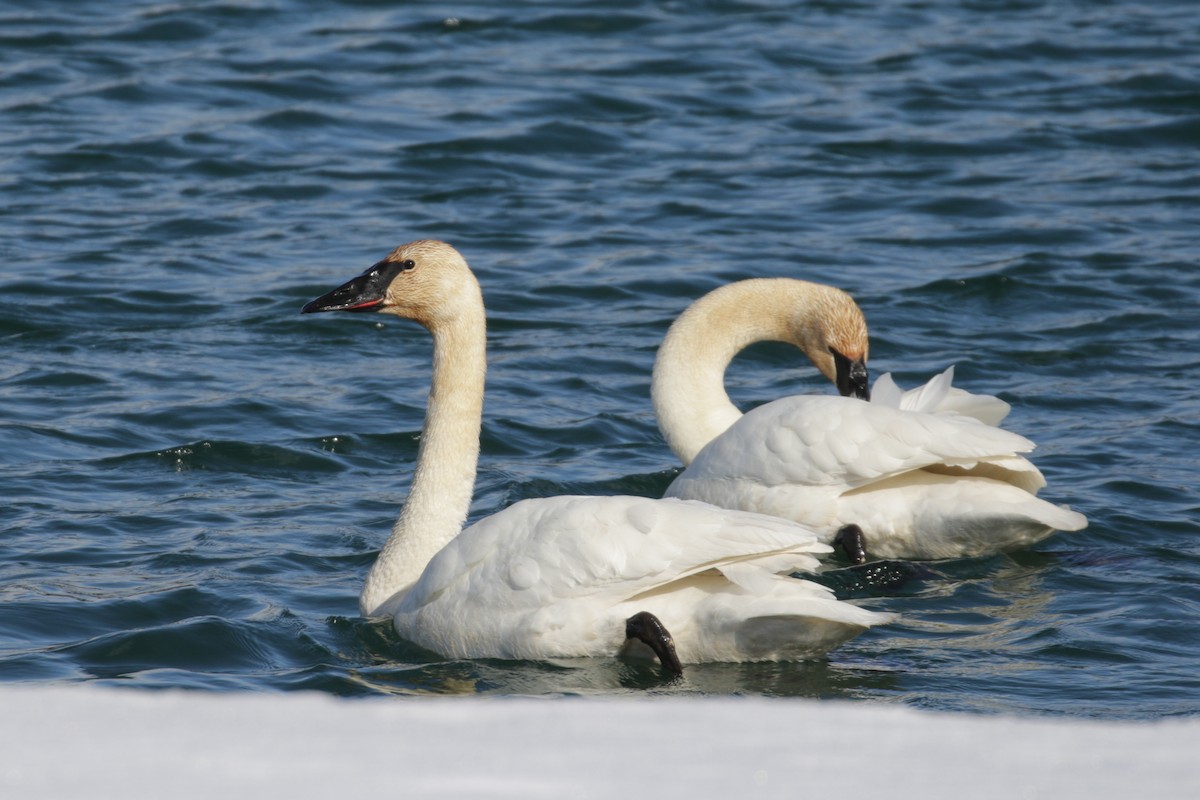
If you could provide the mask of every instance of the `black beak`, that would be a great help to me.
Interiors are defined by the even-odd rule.
[[[869,381],[867,366],[863,360],[852,361],[848,358],[835,350],[831,350],[835,362],[836,376],[836,386],[840,395],[865,400],[870,400]]]
[[[375,264],[361,275],[347,282],[335,289],[309,302],[302,307],[301,313],[311,313],[329,311],[367,311],[378,310],[383,303],[388,285],[402,269],[402,265],[384,261]]]

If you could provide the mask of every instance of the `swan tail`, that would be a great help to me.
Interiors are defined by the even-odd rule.
[[[962,514],[966,527],[992,532],[992,536],[1002,538],[1011,537],[1016,545],[1031,544],[1057,531],[1075,531],[1085,529],[1088,523],[1085,516],[1067,506],[1054,504],[1026,493],[1016,494],[1010,491],[995,494],[978,503],[974,511]],[[1019,541],[1026,530],[1027,541]]]
[[[892,621],[895,615],[871,611],[836,599],[826,587],[802,579],[771,575],[769,587],[755,586],[756,592],[745,591],[740,584],[728,591],[714,594],[696,608],[691,629],[698,634],[680,645],[687,650],[687,661],[796,661],[816,659],[874,626]]]
[[[1078,531],[1086,528],[1088,523],[1086,516],[1073,510],[1067,505],[1055,505],[1046,503],[1049,507],[1041,516],[1042,522],[1053,530],[1058,531]]]
[[[883,519],[874,527],[864,520],[862,526],[867,538],[867,548],[871,558],[938,559],[972,557],[1027,548],[1049,537],[1058,531],[1077,531],[1086,527],[1087,520],[1085,516],[1066,507],[1058,506],[1027,495],[1027,500],[1020,507],[998,508],[983,508],[950,516],[935,514],[918,515],[905,521],[903,526],[889,525],[889,521]]]
[[[797,614],[765,615],[747,619],[736,629],[735,640],[737,650],[743,654],[744,660],[765,661],[800,661],[817,659],[866,630],[864,626],[831,620],[821,616],[810,617]]]
[[[707,633],[707,646],[718,653],[728,649],[734,652],[738,661],[795,661],[816,659],[875,625],[891,621],[895,615],[870,611],[813,590],[823,588],[809,582],[790,578],[777,578],[778,585],[768,596],[726,598],[727,602],[714,604],[701,628]]]
[[[671,634],[681,663],[773,661],[798,661],[816,659],[872,627],[892,621],[895,615],[872,611],[837,599],[829,588],[804,579],[775,574],[751,561],[734,564],[726,564],[627,600],[620,608],[622,622],[643,611],[653,615]],[[652,657],[651,650],[627,639],[622,652]]]
[[[935,547],[939,539],[947,550],[946,554],[931,557],[947,557],[970,556],[990,552],[1004,552],[1022,549],[1033,545],[1060,531],[1078,531],[1088,526],[1086,516],[1065,506],[1059,506],[1032,497],[1021,509],[991,514],[984,512],[958,520],[940,536],[930,538],[930,547]]]

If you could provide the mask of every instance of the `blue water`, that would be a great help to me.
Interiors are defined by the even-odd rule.
[[[834,698],[955,710],[1149,719],[1200,712],[1200,543],[1197,514],[1200,347],[1200,33],[1194,2],[1065,1],[436,3],[330,2],[18,2],[0,1],[0,674],[2,681],[367,694],[758,694]],[[676,684],[663,684],[655,670],[616,662],[445,661],[356,616],[357,590],[406,493],[428,378],[429,341],[420,329],[372,316],[301,318],[299,305],[356,274],[404,240],[441,237],[461,248],[479,274],[490,311],[490,366],[476,518],[524,497],[573,492],[660,495],[678,467],[653,422],[648,381],[655,349],[670,322],[693,299],[728,280],[792,275],[841,285],[861,302],[872,329],[872,367],[910,386],[955,363],[958,384],[1011,402],[1008,426],[1035,440],[1049,498],[1087,513],[1091,527],[1010,555],[928,564],[893,586],[830,575],[842,595],[902,616],[812,664],[696,665]],[[831,392],[787,347],[757,345],[731,368],[729,389],[746,407],[796,391]]]

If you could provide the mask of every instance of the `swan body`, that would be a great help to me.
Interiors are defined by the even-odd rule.
[[[839,289],[788,279],[750,280],[722,287],[697,301],[673,324],[657,357],[652,392],[661,430],[686,467],[667,490],[666,496],[690,499],[792,519],[813,528],[824,542],[832,542],[845,525],[858,525],[869,541],[873,557],[931,559],[984,555],[1027,546],[1057,531],[1085,528],[1085,516],[1035,497],[1046,480],[1024,456],[1035,448],[1030,440],[997,427],[1010,408],[997,398],[965,392],[952,386],[952,368],[918,389],[902,392],[887,374],[876,382],[873,396],[855,390],[856,397],[800,395],[774,401],[742,415],[723,392],[723,373],[737,350],[768,337],[797,345],[835,383],[847,360],[866,369],[866,325],[856,304]],[[755,320],[747,322],[745,309],[751,309]]]
[[[816,555],[830,550],[807,528],[778,518],[717,508],[698,502],[627,497],[557,497],[522,501],[463,529],[472,494],[478,455],[486,361],[484,306],[477,281],[458,251],[443,242],[419,241],[402,246],[360,276],[306,305],[303,311],[381,311],[417,321],[434,335],[433,383],[409,497],[363,588],[360,604],[364,616],[390,616],[400,636],[444,656],[537,659],[648,653],[649,638],[631,638],[634,622],[649,617],[669,633],[659,637],[682,662],[807,659],[817,656],[889,617],[836,600],[828,589],[784,574],[817,568]]]
[[[384,604],[401,636],[445,656],[532,659],[617,655],[625,646],[625,620],[639,612],[650,611],[671,631],[680,661],[800,660],[817,657],[879,620],[881,616],[835,599],[823,586],[777,574],[781,571],[814,570],[823,546],[777,519],[747,514],[730,516],[701,503],[629,497],[564,497],[524,500],[469,527],[434,556],[414,586]]]

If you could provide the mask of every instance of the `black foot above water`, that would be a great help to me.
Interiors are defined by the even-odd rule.
[[[858,525],[851,524],[840,528],[834,538],[834,548],[840,547],[845,553],[853,565],[863,564],[867,561],[865,535]]]
[[[642,611],[626,619],[626,638],[639,640],[651,648],[664,667],[676,675],[682,675],[683,669],[676,653],[672,637],[660,620],[653,613]]]

